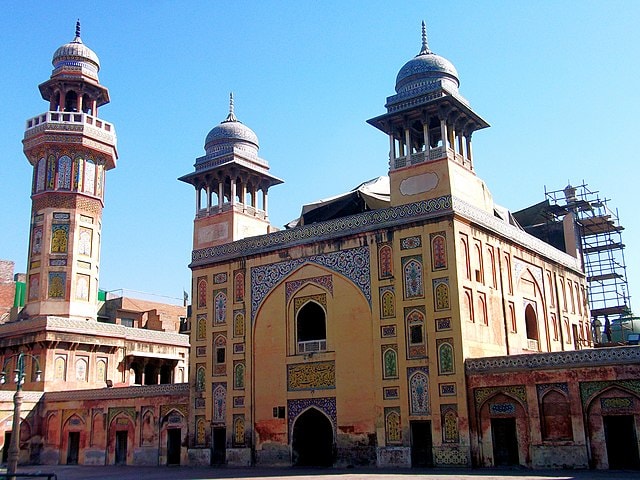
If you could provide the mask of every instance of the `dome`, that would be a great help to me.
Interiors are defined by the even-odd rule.
[[[237,119],[234,114],[233,107],[233,97],[231,94],[230,101],[230,110],[229,114],[225,120],[211,130],[208,134],[205,141],[205,149],[207,153],[211,153],[220,146],[226,145],[230,146],[236,143],[242,143],[246,144],[257,152],[259,145],[257,136],[252,130]]]
[[[398,94],[411,90],[426,83],[430,83],[438,80],[442,80],[457,90],[459,83],[458,74],[453,64],[448,60],[430,51],[427,44],[426,29],[424,22],[422,24],[422,47],[419,54],[404,65],[400,70],[397,76],[395,89]]]
[[[53,56],[52,63],[54,67],[54,71],[67,67],[71,69],[76,69],[80,67],[87,70],[96,77],[100,67],[100,63],[97,55],[88,47],[84,45],[80,37],[80,25],[78,21],[76,27],[75,38],[70,42],[63,45],[56,50]]]

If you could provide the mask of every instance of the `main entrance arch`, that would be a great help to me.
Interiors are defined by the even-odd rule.
[[[325,415],[315,408],[309,408],[297,418],[293,427],[292,438],[292,461],[294,466],[331,466],[334,462],[334,447],[333,428],[331,422]]]

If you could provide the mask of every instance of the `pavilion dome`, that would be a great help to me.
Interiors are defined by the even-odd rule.
[[[221,147],[228,146],[233,146],[237,144],[241,144],[245,147],[255,151],[256,155],[259,148],[258,137],[251,129],[238,120],[235,116],[233,109],[233,96],[231,96],[230,107],[230,112],[226,119],[212,129],[208,134],[205,141],[205,150],[207,154],[219,151]]]
[[[80,69],[84,73],[90,74],[97,78],[97,74],[100,68],[100,64],[99,59],[95,52],[85,45],[80,38],[80,25],[77,21],[76,28],[75,37],[72,41],[61,46],[56,50],[53,56],[52,63],[54,67],[54,74],[62,70],[76,70]]]
[[[449,60],[430,51],[428,46],[426,34],[426,28],[424,22],[422,24],[422,47],[420,53],[415,57],[406,63],[400,70],[397,76],[395,89],[398,94],[410,91],[420,86],[440,80],[451,88],[457,91],[459,84],[458,73],[454,66]]]

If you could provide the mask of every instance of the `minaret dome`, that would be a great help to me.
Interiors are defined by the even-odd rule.
[[[434,53],[429,49],[427,40],[426,27],[424,22],[422,22],[422,45],[419,54],[405,64],[400,70],[397,76],[395,89],[397,94],[402,94],[423,86],[440,81],[444,87],[457,92],[459,85],[459,80],[457,71],[454,66],[449,60]]]

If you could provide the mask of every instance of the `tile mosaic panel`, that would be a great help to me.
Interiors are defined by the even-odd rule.
[[[447,317],[443,318],[439,318],[435,320],[436,324],[436,331],[442,331],[451,330],[452,327],[451,322],[451,317]]]
[[[432,270],[435,271],[445,269],[447,268],[446,232],[438,232],[430,235],[431,249]]]
[[[383,325],[385,326],[381,326],[381,337],[384,338],[389,338],[396,337],[396,326],[394,325]]]
[[[226,283],[227,281],[227,274],[226,272],[222,272],[220,273],[214,274],[213,279],[213,283],[215,284],[219,284]]]
[[[402,257],[403,281],[404,299],[419,298],[424,298],[423,269],[422,258],[421,254],[409,257]]]
[[[403,238],[400,241],[400,246],[401,250],[405,250],[418,248],[422,246],[421,238],[418,234],[418,236],[414,236]]]
[[[398,399],[400,395],[399,391],[399,387],[395,386],[393,387],[384,387],[383,390],[383,399],[386,400],[391,400]]]
[[[425,367],[411,367],[407,369],[407,375],[410,399],[409,406],[411,415],[429,415],[430,409],[428,379],[428,369]]]
[[[288,303],[292,295],[303,286],[310,283],[317,285],[325,289],[333,296],[333,275],[322,275],[324,276],[319,276],[286,282],[285,286],[285,290],[286,302]]]
[[[371,304],[369,246],[363,246],[356,248],[312,256],[299,259],[290,260],[273,264],[251,268],[251,287],[252,291],[251,314],[252,321],[254,320],[258,309],[270,292],[285,278],[296,269],[306,263],[316,264],[332,270],[352,281],[362,292],[366,299]]]
[[[456,396],[456,384],[454,383],[443,383],[439,384],[439,394],[441,397],[452,396]]]
[[[391,318],[395,317],[395,300],[394,287],[392,286],[379,287],[380,309],[380,314],[381,318]]]

